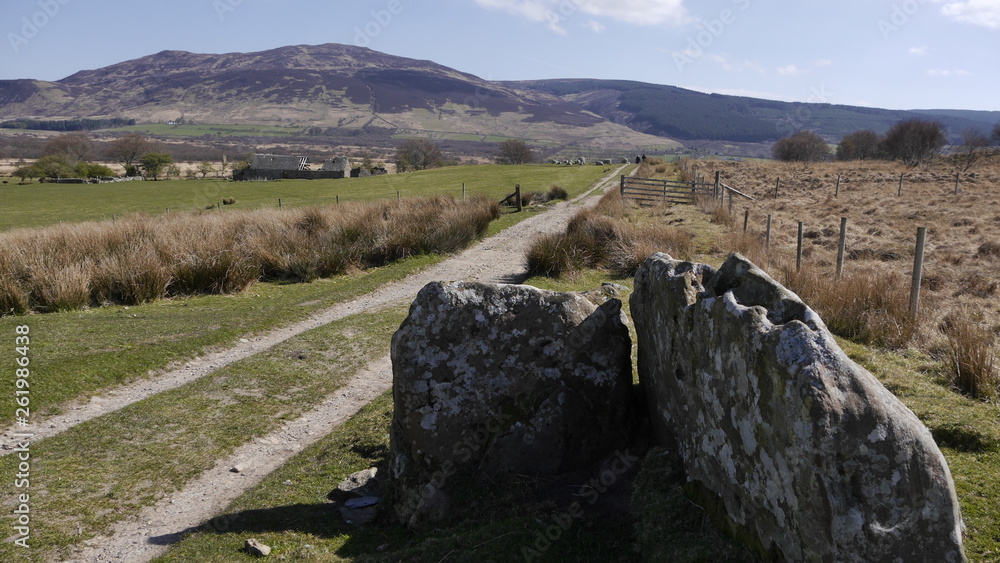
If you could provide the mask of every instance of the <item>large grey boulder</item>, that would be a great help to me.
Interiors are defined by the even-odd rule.
[[[681,262],[659,253],[640,266],[630,304],[637,333],[640,382],[646,391],[658,441],[677,453],[692,484],[722,504],[732,523],[759,540],[761,549],[787,561],[922,561],[963,562],[960,511],[949,470],[927,427],[868,372],[850,360],[837,345],[820,318],[799,299],[741,256],[731,256],[718,271],[707,265]]]
[[[631,412],[631,342],[619,299],[606,299],[600,306],[579,294],[544,291],[529,286],[434,282],[424,286],[413,303],[408,316],[392,339],[394,414],[391,430],[391,479],[397,515],[409,525],[439,520],[453,513],[452,495],[484,475],[503,473],[553,475],[599,460],[623,445]]]

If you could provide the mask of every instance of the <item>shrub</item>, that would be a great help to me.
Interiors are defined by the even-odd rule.
[[[549,200],[567,200],[569,196],[568,192],[562,187],[557,185],[552,185],[548,193]]]

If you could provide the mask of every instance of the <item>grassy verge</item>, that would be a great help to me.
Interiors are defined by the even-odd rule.
[[[167,300],[135,307],[111,307],[50,314],[0,318],[0,334],[10,334],[12,344],[16,326],[30,327],[32,373],[36,373],[31,398],[33,416],[59,414],[67,400],[88,397],[105,389],[150,376],[170,365],[195,357],[212,349],[232,344],[240,337],[262,332],[306,318],[315,311],[366,294],[387,283],[398,280],[446,257],[435,255],[416,257],[385,267],[305,284],[261,283],[246,293],[222,296],[205,296]],[[12,401],[0,402],[0,420],[13,420],[15,406]],[[1,358],[13,360],[13,347],[2,352]]]
[[[90,185],[46,184],[37,183],[25,186],[10,185],[0,188],[5,204],[0,210],[0,229],[29,227],[103,220],[138,213],[154,216],[167,212],[202,210],[218,203],[224,198],[235,198],[237,204],[223,207],[223,212],[239,209],[277,208],[279,198],[283,207],[300,207],[330,204],[339,201],[389,199],[415,197],[445,195],[461,198],[463,182],[469,197],[482,194],[499,201],[514,190],[515,184],[520,184],[524,192],[547,191],[553,184],[565,188],[571,197],[580,194],[605,174],[606,167],[590,166],[527,165],[522,166],[481,165],[450,167],[402,174],[335,180],[285,180],[273,182],[236,182],[220,180],[179,180]]]
[[[295,337],[265,352],[227,366],[202,379],[146,399],[115,412],[77,426],[57,436],[32,445],[32,512],[39,515],[32,523],[32,534],[36,539],[31,560],[51,560],[67,556],[67,548],[106,531],[110,525],[171,494],[247,441],[264,435],[316,406],[369,360],[388,352],[388,341],[407,311],[399,307],[379,313],[346,318]],[[17,456],[0,457],[0,475],[14,475],[17,471]],[[19,547],[0,542],[0,560],[12,560]],[[15,506],[13,491],[3,490],[1,504],[9,514]]]

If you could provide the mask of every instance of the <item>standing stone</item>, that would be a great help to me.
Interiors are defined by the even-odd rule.
[[[732,255],[718,271],[706,265],[678,261],[657,253],[640,266],[630,303],[638,337],[640,382],[645,389],[658,442],[678,454],[689,480],[722,506],[733,524],[759,541],[759,547],[779,560],[817,562],[838,561],[963,561],[960,511],[949,469],[925,425],[867,371],[850,360],[835,342],[820,318],[794,295],[741,256]]]
[[[324,163],[323,170],[325,171],[342,172],[346,175],[350,175],[351,169],[351,161],[346,157],[341,156],[328,160]]]
[[[607,299],[599,306],[579,294],[544,291],[529,286],[434,282],[421,289],[406,318],[392,340],[394,415],[391,431],[391,479],[398,516],[409,525],[439,520],[452,513],[451,494],[481,475],[506,473],[553,475],[601,459],[623,445],[631,412],[631,344],[620,299]]]

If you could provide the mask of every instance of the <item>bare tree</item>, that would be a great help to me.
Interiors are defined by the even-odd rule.
[[[854,160],[869,160],[877,157],[879,149],[879,138],[878,134],[870,130],[860,130],[845,135],[837,146],[836,155],[837,160],[845,161]]]
[[[963,143],[960,148],[953,156],[957,169],[964,173],[968,171],[977,161],[987,156],[989,147],[991,143],[990,138],[985,135],[978,130],[974,129],[967,129],[962,133]]]
[[[44,149],[44,154],[58,156],[70,167],[74,167],[81,162],[89,160],[93,152],[93,146],[92,142],[87,134],[82,132],[76,132],[50,138],[46,143]]]
[[[130,133],[111,142],[105,150],[105,155],[123,165],[126,171],[126,175],[133,176],[138,174],[138,170],[135,164],[142,155],[146,154],[152,150],[152,144],[150,140],[141,134],[137,133]]]
[[[398,147],[396,157],[397,170],[400,172],[421,170],[438,167],[443,164],[443,154],[439,147],[429,139],[410,139],[405,141]]]
[[[801,162],[805,163],[824,160],[829,156],[829,147],[825,141],[815,133],[807,130],[803,130],[781,139],[772,147],[772,153],[775,159],[790,162]]]
[[[496,158],[497,162],[501,164],[508,164],[517,165],[529,163],[534,160],[534,154],[524,141],[516,139],[509,139],[500,143],[498,154]]]
[[[889,159],[894,160],[898,159],[911,166],[917,166],[936,156],[946,143],[943,127],[939,122],[916,119],[910,119],[896,124],[889,129],[881,143],[882,150]]]

